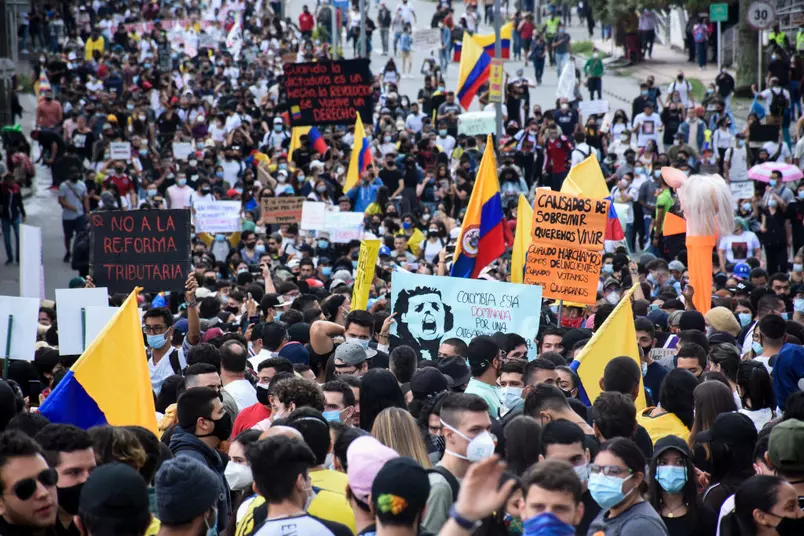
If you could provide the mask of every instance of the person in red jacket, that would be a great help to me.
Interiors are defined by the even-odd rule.
[[[306,38],[310,38],[314,29],[315,21],[307,6],[308,5],[303,5],[303,11],[299,17],[299,27],[303,36]]]
[[[568,173],[570,157],[573,148],[570,139],[562,134],[560,129],[555,125],[551,125],[547,130],[545,144],[545,171],[548,175],[549,181],[548,185],[555,191],[560,191],[562,184]]]

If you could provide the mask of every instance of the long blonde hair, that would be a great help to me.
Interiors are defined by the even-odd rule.
[[[389,407],[379,413],[374,422],[371,433],[375,438],[386,446],[395,450],[401,456],[407,456],[416,460],[425,468],[431,467],[426,448],[419,428],[415,420],[406,410],[395,407]]]

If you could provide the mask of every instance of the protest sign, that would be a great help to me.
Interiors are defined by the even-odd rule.
[[[42,233],[39,227],[24,224],[20,226],[20,296],[41,299],[45,299],[44,271],[42,249]]]
[[[325,225],[324,230],[328,231],[331,243],[347,243],[353,240],[361,240],[363,233],[364,214],[359,212],[331,212],[329,211],[325,213]]]
[[[128,142],[110,142],[110,160],[122,160],[127,161],[131,159],[131,144]]]
[[[559,77],[556,92],[556,98],[565,98],[571,101],[575,100],[575,83],[576,85],[575,71],[576,67],[573,60],[565,62]]]
[[[188,160],[190,156],[194,153],[193,145],[188,142],[172,142],[172,149],[174,158],[178,160]]]
[[[351,310],[365,310],[367,306],[368,302],[370,288],[373,281],[381,242],[380,240],[367,240],[362,240],[360,248],[358,263],[354,284],[351,305]]]
[[[287,95],[287,104],[290,111],[290,121],[292,126],[339,124],[354,124],[356,114],[360,113],[362,121],[367,124],[372,124],[373,106],[373,79],[368,59],[354,59],[325,62],[289,63],[284,64],[284,89]]]
[[[56,299],[56,310],[59,321],[59,355],[78,355],[82,353],[91,341],[84,341],[86,318],[85,309],[89,307],[108,307],[108,288],[77,288],[75,289],[56,289],[55,293]]]
[[[741,199],[750,199],[754,197],[754,181],[742,181],[740,182],[732,182],[729,184],[732,194],[732,196],[735,202]]]
[[[218,43],[214,36],[206,34],[202,34],[198,36],[198,49],[205,48],[218,49]]]
[[[301,229],[315,231],[324,229],[327,207],[326,203],[308,201],[303,203],[301,221]]]
[[[580,113],[585,120],[592,115],[602,115],[608,113],[609,109],[609,104],[607,100],[594,100],[590,101],[580,101],[578,104]]]
[[[593,199],[585,197],[578,197],[544,189],[536,190],[534,205],[534,220],[532,236],[534,242],[546,242],[573,245],[584,249],[599,250],[603,248],[606,222],[609,209],[609,201],[602,199]]]
[[[570,245],[556,245],[548,243],[532,243],[528,250],[523,282],[528,285],[540,285],[546,297],[580,303],[591,304],[595,302],[602,259],[601,253]]]
[[[458,116],[458,133],[464,135],[471,136],[495,133],[496,123],[495,112],[467,112]]]
[[[490,335],[498,331],[506,333],[517,333],[526,339],[530,349],[535,350],[533,339],[538,334],[540,317],[538,309],[541,303],[542,291],[540,287],[483,280],[432,276],[397,271],[392,274],[391,312],[397,313],[396,321],[391,328],[391,339],[392,347],[404,344],[413,347],[423,359],[437,359],[439,346],[442,340],[456,337],[468,342],[478,335]],[[536,356],[535,352],[529,352],[532,359]]]
[[[302,212],[305,201],[305,197],[291,197],[284,196],[280,197],[261,198],[261,211],[262,217],[261,222],[265,224],[290,223],[299,223],[302,219]]]
[[[441,30],[437,28],[432,29],[420,30],[413,31],[413,46],[418,50],[425,50],[423,51],[438,49],[441,45]]]
[[[241,231],[241,223],[240,219],[241,201],[215,201],[217,202],[202,203],[195,206],[196,211],[195,216],[195,227],[196,233],[229,233]]]
[[[37,339],[37,331],[40,302],[39,298],[0,296],[0,343],[4,345],[0,349],[0,357],[6,357],[15,360],[33,361]],[[9,334],[9,317],[12,317],[10,328],[12,329]]]
[[[101,306],[89,306],[84,308],[84,341],[87,348],[100,333],[109,321],[112,319],[119,309],[119,307]]]
[[[675,368],[674,359],[677,348],[654,348],[650,350],[649,356],[652,360],[659,363],[667,369],[671,370]]]
[[[96,285],[108,287],[110,292],[129,292],[136,286],[142,287],[145,292],[156,291],[183,291],[186,279],[190,271],[190,214],[187,209],[162,210],[106,211],[93,213],[90,217],[91,222],[92,242],[90,250],[90,269]]]

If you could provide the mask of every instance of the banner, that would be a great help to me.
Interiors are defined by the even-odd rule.
[[[110,142],[110,160],[118,160],[129,161],[131,158],[131,144],[128,142]]]
[[[288,63],[284,65],[285,90],[289,109],[291,126],[339,124],[352,124],[358,111],[364,123],[373,124],[373,77],[369,67],[369,59],[354,59],[326,62]]]
[[[441,30],[437,28],[432,29],[418,30],[413,31],[413,46],[418,50],[438,50],[441,46]]]
[[[361,240],[363,236],[363,232],[364,214],[357,212],[328,212],[325,213],[325,229],[329,234],[331,243],[347,243],[356,240]]]
[[[302,209],[306,198],[302,197],[272,197],[261,199],[261,212],[262,216],[261,223],[266,224],[297,223],[302,221]]]
[[[734,202],[737,203],[741,199],[750,199],[754,197],[755,190],[754,189],[755,181],[741,181],[739,182],[730,182],[729,184]]]
[[[368,302],[370,288],[373,281],[376,267],[381,240],[377,239],[363,240],[360,247],[358,264],[356,273],[351,301],[351,310],[365,310]]]
[[[182,209],[166,210],[103,211],[90,214],[92,239],[90,254],[91,273],[97,287],[107,287],[110,293],[129,292],[139,285],[147,292],[158,291],[172,291],[183,292],[186,279],[190,272],[190,212]]]
[[[610,201],[568,195],[539,188],[536,192],[533,217],[532,243],[528,250],[524,280],[525,284],[540,285],[546,297],[593,305],[596,300],[597,286],[601,267],[606,225]]]
[[[468,342],[478,335],[490,335],[496,332],[517,333],[526,339],[530,350],[535,350],[533,339],[538,334],[542,291],[541,287],[475,279],[432,276],[397,271],[392,274],[392,312],[397,314],[396,321],[391,328],[391,348],[401,345],[408,345],[414,348],[422,359],[437,359],[439,346],[443,340],[456,337]]]
[[[458,116],[458,133],[463,135],[472,136],[490,134],[494,134],[496,127],[496,119],[495,112],[489,112],[482,111],[478,112],[467,112]]]
[[[202,203],[195,205],[195,229],[196,233],[231,233],[241,231],[240,211],[242,206],[240,201],[217,201],[215,202]]]
[[[580,113],[583,119],[587,119],[592,115],[602,115],[608,113],[609,109],[609,104],[607,100],[594,100],[590,101],[580,101],[578,104]]]

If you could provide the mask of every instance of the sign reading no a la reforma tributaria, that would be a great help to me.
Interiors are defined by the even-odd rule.
[[[143,287],[143,291],[183,291],[190,269],[190,216],[188,210],[175,209],[167,210],[101,211],[90,214],[92,245],[90,251],[91,274],[97,287],[107,287],[110,293],[119,292],[129,293],[136,286]]]
[[[360,113],[362,121],[367,124],[372,124],[373,103],[373,79],[367,58],[326,62],[290,63],[284,65],[285,88],[292,126],[300,126],[330,124],[351,124],[355,122],[356,113]]]

